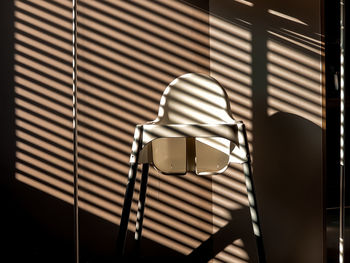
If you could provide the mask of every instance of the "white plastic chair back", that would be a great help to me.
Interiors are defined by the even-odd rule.
[[[157,125],[180,124],[213,124],[234,123],[231,113],[228,97],[225,91],[216,80],[206,75],[194,73],[189,73],[179,77],[171,82],[164,92],[161,98],[158,117],[151,123]],[[204,138],[167,138],[165,133],[163,138],[159,138],[154,140],[141,151],[140,158],[141,162],[147,162],[152,164],[159,171],[165,174],[184,174],[187,172],[193,172],[199,175],[217,173],[221,173],[228,167],[230,154],[234,145],[227,139],[218,137]]]

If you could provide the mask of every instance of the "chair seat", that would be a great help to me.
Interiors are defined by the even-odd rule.
[[[222,173],[226,170],[230,162],[243,163],[247,161],[247,154],[244,147],[240,147],[241,143],[245,138],[239,138],[239,130],[241,130],[244,124],[240,121],[235,121],[232,123],[210,124],[169,124],[165,125],[151,124],[139,125],[142,132],[142,144],[140,152],[139,163],[151,163],[160,173],[179,175],[188,172],[193,172],[199,175],[205,175]],[[193,142],[189,141],[192,137]]]

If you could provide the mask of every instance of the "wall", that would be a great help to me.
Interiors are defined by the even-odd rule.
[[[72,207],[68,204],[50,196],[45,193],[20,182],[16,179],[15,175],[17,171],[16,162],[17,161],[16,152],[18,138],[15,133],[18,127],[15,121],[15,47],[15,7],[13,1],[6,1],[1,3],[1,33],[2,37],[1,46],[1,80],[2,86],[0,98],[1,98],[1,160],[0,164],[1,174],[1,189],[0,189],[2,201],[1,232],[1,262],[55,262],[70,261],[73,257],[73,228],[72,223],[73,215]]]
[[[253,159],[254,174],[268,262],[321,262],[323,246],[322,151],[323,99],[321,7],[319,1],[280,3],[276,1],[205,1],[123,2],[79,1],[78,53],[79,119],[80,230],[81,262],[107,262],[113,259],[128,169],[129,154],[135,125],[155,118],[161,94],[171,80],[185,72],[201,72],[213,75],[228,91],[234,117],[246,122]],[[13,6],[7,2],[8,16],[5,22],[8,40],[3,49],[10,67],[2,66],[9,73],[1,74],[8,89],[4,89],[4,117],[10,125],[5,127],[7,156],[2,159],[2,166],[7,175],[3,193],[11,197],[7,207],[8,213],[17,215],[15,221],[7,220],[6,225],[19,225],[16,235],[6,235],[26,253],[16,256],[44,262],[52,256],[58,261],[69,261],[73,259],[72,158],[71,99],[71,1],[15,1]],[[138,254],[143,259],[199,262],[255,262],[256,256],[243,175],[240,166],[232,165],[223,175],[211,177],[197,177],[189,174],[183,177],[167,177],[151,169],[147,196],[142,247]],[[132,256],[136,249],[130,232],[127,245],[127,255]],[[137,193],[133,201],[130,230],[134,230]],[[139,177],[135,188],[138,194]]]

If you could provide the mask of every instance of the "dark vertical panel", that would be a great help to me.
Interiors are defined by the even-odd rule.
[[[1,108],[0,112],[1,116],[1,150],[0,167],[2,175],[0,181],[0,196],[3,203],[1,221],[1,227],[3,234],[1,238],[4,253],[0,256],[2,261],[7,258],[10,257],[15,250],[13,249],[16,239],[13,235],[13,231],[18,232],[15,228],[15,224],[12,224],[13,220],[16,219],[16,214],[15,201],[12,193],[14,178],[13,180],[15,157],[14,121],[14,92],[12,88],[13,86],[13,34],[14,30],[13,25],[13,12],[14,8],[12,2],[1,2],[1,20],[0,29],[2,40],[0,44],[1,60],[1,70],[0,77],[2,85],[2,89],[0,91]]]
[[[326,112],[327,116],[326,143],[327,152],[326,155],[326,197],[327,219],[327,262],[338,262],[339,254],[339,204],[340,188],[339,181],[340,173],[339,160],[340,154],[339,139],[340,129],[339,131],[340,119],[339,88],[340,58],[340,22],[339,17],[340,14],[339,1],[325,1],[325,22],[326,58],[326,82],[327,108]]]
[[[327,128],[326,135],[327,159],[326,163],[327,167],[327,184],[326,188],[327,212],[327,261],[334,262],[338,261],[339,255],[339,219],[340,183],[339,184],[340,175],[340,89],[337,88],[334,82],[334,73],[339,79],[340,65],[340,1],[325,1],[325,14],[326,46],[326,76],[327,98]],[[345,230],[344,243],[345,247],[344,258],[344,262],[348,262],[350,249],[349,222],[349,205],[350,201],[348,171],[345,170]],[[348,69],[349,54],[348,50],[349,44],[349,34],[346,33],[345,44],[345,111],[349,112],[349,92],[348,83],[349,67]],[[345,115],[345,149],[348,149],[349,141],[347,138],[349,123],[349,114]],[[346,14],[345,24],[346,32],[350,22]],[[347,3],[345,6],[345,13],[347,14],[350,7]],[[345,156],[345,164],[348,168],[349,158]]]
[[[349,13],[350,15],[350,5],[348,1],[345,1],[345,47],[345,190],[346,188],[345,197],[345,204],[346,208],[345,213],[345,247],[344,262],[350,261],[350,182],[349,169],[350,165],[349,150],[350,141],[349,137],[350,117],[350,90],[349,86],[350,82],[349,78],[350,70],[350,53],[349,49],[350,45],[350,36],[349,32],[350,20]]]

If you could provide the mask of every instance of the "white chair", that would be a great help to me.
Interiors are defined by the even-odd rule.
[[[165,90],[161,98],[158,116],[155,120],[144,124],[136,126],[130,159],[130,167],[117,243],[118,253],[123,254],[137,169],[139,163],[143,164],[136,226],[135,239],[140,240],[141,236],[148,175],[149,164],[153,165],[159,172],[170,175],[178,175],[192,172],[198,175],[218,174],[225,171],[231,161],[243,164],[253,229],[257,242],[259,262],[265,262],[265,257],[253,183],[247,138],[243,122],[234,120],[231,113],[228,97],[225,91],[216,80],[204,74],[188,73],[172,81]]]

